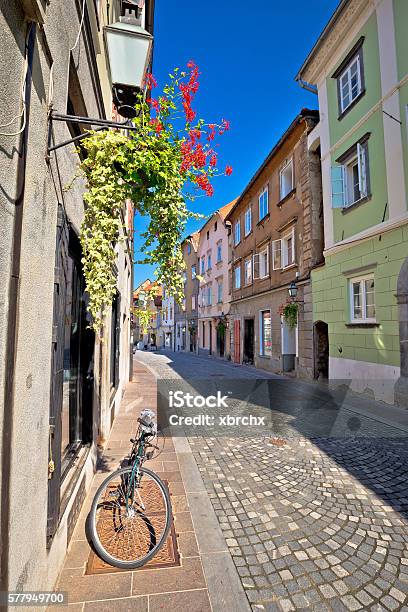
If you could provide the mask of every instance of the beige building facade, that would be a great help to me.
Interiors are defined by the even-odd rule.
[[[310,271],[322,261],[323,241],[322,203],[319,156],[307,149],[307,135],[318,122],[318,112],[303,109],[272,150],[226,217],[231,226],[230,237],[230,268],[231,302],[229,312],[230,346],[231,357],[234,362],[252,364],[267,371],[292,373],[304,377],[314,377],[314,357]],[[296,309],[294,324],[281,314],[288,302]],[[296,302],[289,299],[290,284],[295,283],[297,293]]]
[[[199,353],[222,358],[229,358],[230,353],[229,348],[230,344],[229,337],[228,321],[227,316],[229,312],[230,300],[228,285],[228,229],[225,223],[225,218],[234,205],[235,200],[216,211],[201,229],[197,253],[199,270],[198,327]]]

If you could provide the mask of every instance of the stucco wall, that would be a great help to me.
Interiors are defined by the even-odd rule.
[[[66,112],[69,62],[69,50],[74,44],[79,28],[78,3],[71,0],[64,2],[51,2],[47,7],[45,31],[36,30],[31,94],[27,127],[28,141],[26,160],[24,191],[18,181],[18,163],[22,152],[18,138],[0,137],[0,243],[0,387],[3,401],[5,361],[7,353],[6,330],[8,323],[8,296],[14,221],[18,205],[22,210],[21,262],[19,271],[15,376],[13,389],[14,403],[2,407],[1,428],[6,410],[7,443],[10,473],[9,489],[3,490],[2,508],[8,510],[2,514],[3,547],[7,554],[7,532],[9,537],[8,570],[8,588],[15,590],[42,589],[52,588],[60,568],[67,544],[66,519],[71,506],[69,502],[50,551],[46,547],[48,437],[54,270],[57,204],[62,201],[74,229],[78,232],[83,214],[83,182],[79,179],[69,191],[63,189],[72,179],[76,170],[77,157],[69,146],[52,155],[50,166],[46,162],[47,110],[51,63],[53,63],[54,92],[53,105],[58,112]],[[0,124],[6,123],[19,111],[19,97],[23,70],[24,44],[28,25],[19,3],[0,0],[0,52],[3,66],[0,76]],[[73,56],[87,111],[90,116],[97,116],[101,113],[96,100],[95,82],[82,36]],[[65,124],[56,122],[54,131],[56,143],[71,137]],[[83,469],[89,484],[96,456],[92,450]],[[126,370],[126,323],[124,333],[122,373]],[[99,414],[95,408],[93,425],[95,438],[99,427]],[[109,361],[105,352],[101,367],[108,367]],[[0,131],[16,130],[15,124]],[[130,292],[122,287],[127,300]],[[120,281],[127,288],[126,277]],[[94,362],[97,370],[99,360]]]

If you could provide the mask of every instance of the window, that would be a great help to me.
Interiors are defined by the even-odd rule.
[[[282,268],[282,242],[279,238],[279,240],[274,240],[272,243],[272,254],[273,266],[273,270],[277,270]]]
[[[191,253],[191,245],[189,242],[187,246],[187,252],[189,256]]]
[[[211,270],[212,266],[211,254],[210,252],[207,256],[207,270]]]
[[[222,244],[221,242],[217,244],[217,263],[221,262],[222,260]]]
[[[204,255],[201,259],[201,274],[203,275],[205,271],[205,259]]]
[[[207,231],[207,232],[206,236],[208,241],[209,238],[209,231]]]
[[[260,355],[270,357],[272,354],[272,341],[271,318],[271,314],[270,310],[260,311]]]
[[[187,281],[187,274],[184,270],[183,275],[183,281],[185,285]]]
[[[344,208],[353,205],[369,195],[370,190],[369,181],[369,171],[368,144],[366,140],[364,143],[359,142],[351,151],[347,152],[346,156],[342,156],[340,165],[333,166],[331,171],[332,193],[332,208]]]
[[[194,280],[196,277],[196,265],[192,265],[191,270],[191,278]]]
[[[284,198],[292,191],[293,187],[293,161],[292,159],[280,170],[280,199]]]
[[[269,263],[268,252],[268,248],[265,248],[259,255],[259,278],[263,278],[269,275]]]
[[[273,269],[276,270],[288,267],[295,263],[295,228],[292,228],[292,231],[281,239],[272,241],[272,255]]]
[[[223,285],[222,280],[219,280],[217,284],[217,301],[218,303],[222,303],[223,299]]]
[[[192,310],[195,310],[196,308],[196,297],[194,294],[191,299],[191,304]]]
[[[361,47],[359,53],[353,57],[344,70],[339,74],[337,81],[338,85],[339,108],[340,114],[344,113],[349,106],[359,97],[363,90],[362,59],[362,50]]]
[[[246,236],[250,233],[252,228],[252,224],[251,207],[250,207],[246,210],[244,220],[245,232],[245,236]]]
[[[239,289],[241,286],[241,268],[240,266],[236,266],[234,270],[234,287],[235,289]]]
[[[217,220],[214,225],[214,231],[217,231]]]
[[[262,220],[268,213],[268,191],[266,187],[262,192],[259,197],[259,220]]]
[[[253,260],[249,259],[245,261],[244,268],[244,273],[245,285],[248,285],[252,283],[252,261]]]
[[[182,303],[182,309],[181,307],[182,312],[185,312],[186,308],[186,298],[183,298]]]
[[[351,321],[354,322],[375,322],[375,290],[374,275],[369,275],[359,278],[350,279]]]
[[[295,262],[295,244],[294,227],[291,233],[286,236],[282,239],[282,262],[283,268],[287,267],[291,265]]]
[[[207,288],[207,300],[206,305],[210,306],[211,304],[212,306],[212,287],[209,285]]]
[[[234,228],[234,244],[237,245],[238,245],[241,239],[241,228],[240,221],[237,221]]]

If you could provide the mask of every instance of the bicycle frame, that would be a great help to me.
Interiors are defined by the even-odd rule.
[[[132,491],[132,487],[138,474],[140,466],[142,462],[142,458],[144,455],[146,434],[142,430],[140,437],[138,441],[138,448],[137,453],[135,459],[133,463],[132,470],[126,492],[126,512],[128,512],[129,506],[129,496],[128,492],[131,490],[132,503],[133,503],[134,489]]]

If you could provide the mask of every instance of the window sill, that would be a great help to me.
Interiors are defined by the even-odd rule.
[[[341,209],[342,213],[342,214],[346,214],[351,210],[353,210],[363,204],[371,200],[371,194],[368,195],[349,205]]]
[[[271,358],[270,356],[264,355],[259,354],[258,357],[262,359],[265,359],[270,360]]]
[[[366,92],[365,88],[363,88],[359,95],[352,101],[348,107],[341,112],[338,116],[338,121],[340,121],[349,113],[365,94]]]
[[[375,328],[380,327],[380,323],[379,323],[375,321],[361,321],[359,322],[349,322],[344,325],[348,328]]]
[[[270,213],[269,212],[257,222],[257,226],[258,226],[268,219],[270,217]]]
[[[296,262],[284,267],[280,270],[281,274],[298,266]]]
[[[296,189],[296,187],[293,187],[285,196],[281,198],[279,202],[277,204],[278,207],[280,207],[295,193]]]
[[[248,233],[244,235],[244,239],[248,238],[252,233],[252,228]]]

